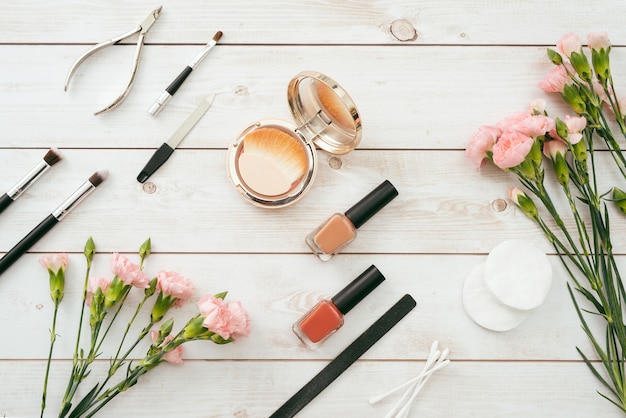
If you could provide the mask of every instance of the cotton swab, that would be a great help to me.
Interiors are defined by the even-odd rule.
[[[420,391],[426,383],[429,378],[430,378],[431,374],[429,374],[424,377],[422,381],[418,384],[409,400],[401,410],[398,414],[397,418],[403,418],[407,416],[412,405],[415,399]],[[448,351],[446,348],[442,353],[435,366],[430,370],[431,372],[438,368],[442,368],[448,365],[450,362],[449,360],[444,358],[448,355]]]
[[[415,377],[407,381],[383,394],[370,398],[369,403],[373,405],[379,402],[394,393],[406,388],[405,392],[390,411],[385,416],[385,418],[406,418],[415,399],[427,381],[434,372],[447,366],[451,361],[447,358],[450,350],[446,348],[442,351],[438,350],[438,341],[434,341],[431,345],[429,355],[420,373]]]
[[[420,372],[417,376],[409,380],[385,393],[371,398],[368,402],[373,405],[381,401],[392,394],[410,385],[415,383],[419,384],[419,380],[429,376],[438,370],[442,369],[450,363],[449,359],[434,366],[429,370]]]
[[[439,357],[440,353],[438,350],[438,341],[434,341],[431,345],[430,349],[429,354],[420,374],[414,379],[418,379],[420,375],[426,371],[435,360]],[[412,382],[405,382],[405,383],[389,391],[384,394],[374,397],[369,400],[369,403],[373,405],[378,402],[399,390],[410,384]]]

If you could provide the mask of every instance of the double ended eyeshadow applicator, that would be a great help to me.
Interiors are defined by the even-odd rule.
[[[397,189],[387,180],[386,180],[349,209],[343,214],[339,213],[335,213],[325,222],[306,237],[306,242],[320,260],[324,261],[328,261],[355,239],[357,235],[356,230],[366,222],[398,195]]]

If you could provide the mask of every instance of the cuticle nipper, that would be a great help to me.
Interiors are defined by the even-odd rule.
[[[146,34],[159,17],[163,6],[161,6],[154,10],[136,27],[130,31],[116,37],[100,43],[94,46],[81,55],[74,63],[70,69],[65,81],[64,90],[67,91],[68,85],[78,66],[88,58],[104,48],[114,45],[136,34],[139,34],[134,59],[132,71],[126,86],[122,92],[111,104],[95,113],[95,116],[111,110],[119,106],[129,93],[134,82],[143,47]]]

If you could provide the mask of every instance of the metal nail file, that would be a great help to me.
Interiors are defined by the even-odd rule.
[[[202,117],[211,106],[215,98],[215,94],[207,96],[189,116],[185,121],[174,133],[167,142],[163,143],[156,151],[139,174],[137,178],[138,182],[143,183],[170,157],[174,150],[182,141]]]

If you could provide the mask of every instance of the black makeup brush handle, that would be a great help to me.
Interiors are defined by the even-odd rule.
[[[6,193],[1,196],[0,197],[0,213],[2,213],[13,201]]]
[[[187,66],[177,77],[166,89],[166,90],[169,94],[173,96],[193,70],[191,67]]]
[[[0,259],[0,274],[4,273],[11,265],[25,253],[42,237],[56,225],[59,221],[51,214],[46,218],[29,233],[25,237]]]

